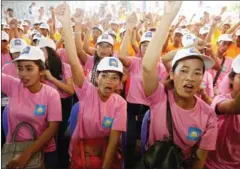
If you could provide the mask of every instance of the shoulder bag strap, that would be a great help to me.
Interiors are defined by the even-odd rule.
[[[221,70],[218,71],[213,81],[213,86],[215,86],[218,79],[222,71],[222,68],[225,62],[225,57],[224,57],[221,63]]]
[[[165,88],[165,92],[167,96],[167,121],[169,133],[169,140],[172,141],[173,141],[173,134],[172,121],[171,108],[170,107],[168,95],[168,91],[166,87]]]

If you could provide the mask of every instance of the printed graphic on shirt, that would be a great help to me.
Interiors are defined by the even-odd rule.
[[[203,86],[201,87],[205,89],[207,86],[205,82],[202,82],[201,86]]]
[[[105,116],[103,120],[102,125],[104,128],[108,128],[108,129],[112,127],[113,119],[114,118],[110,118]]]
[[[198,141],[201,135],[202,131],[200,129],[193,127],[189,127],[188,132],[188,134],[187,139],[193,141]]]
[[[34,114],[37,116],[41,116],[45,114],[46,112],[46,105],[43,105],[37,104],[35,109]]]
[[[225,72],[227,68],[225,65],[223,65],[222,70],[222,72]]]

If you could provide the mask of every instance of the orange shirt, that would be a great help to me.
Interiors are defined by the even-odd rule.
[[[227,51],[226,56],[230,57],[234,59],[239,53],[240,55],[240,48],[235,45],[237,44],[233,43],[228,47]]]
[[[89,47],[95,48],[95,44],[93,40],[90,40],[89,45]]]
[[[164,50],[166,51],[161,54],[164,55],[171,51],[175,50],[181,47],[176,47],[171,43],[169,43],[166,50]]]

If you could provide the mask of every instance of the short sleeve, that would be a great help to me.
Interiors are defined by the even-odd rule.
[[[222,95],[219,95],[215,97],[212,102],[211,106],[213,110],[216,110],[216,106],[221,102],[226,100],[229,98],[227,98]]]
[[[81,88],[80,88],[74,84],[74,89],[77,95],[79,100],[82,100],[80,99],[91,95],[92,93],[93,95],[94,90],[96,90],[95,86],[86,79],[85,78],[82,86]]]
[[[91,70],[94,64],[94,56],[87,55],[87,60],[83,67],[85,71],[87,69],[90,70]]]
[[[127,116],[126,118],[127,112],[127,105],[126,101],[123,100],[119,106],[117,111],[115,115],[112,127],[112,130],[123,131],[125,132],[127,127],[126,121],[127,123]]]
[[[135,70],[137,65],[138,67],[139,58],[135,57],[129,57],[127,58],[131,60],[131,64],[129,68],[130,71],[134,70],[134,68]]]
[[[199,148],[205,150],[215,150],[216,148],[217,132],[218,131],[217,128],[217,118],[216,114],[215,114],[212,109],[212,111],[209,116],[206,129],[205,130],[202,136],[201,135],[201,139],[199,143]]]
[[[14,95],[13,91],[17,89],[16,88],[20,85],[20,80],[11,76],[7,75],[4,73],[2,73],[2,92],[6,94],[8,97],[12,97],[13,93]]]
[[[64,79],[67,79],[72,78],[72,74],[70,65],[65,63],[63,63],[63,69]]]
[[[157,89],[155,91],[151,96],[147,97],[148,102],[149,100],[150,105],[154,105],[158,103],[159,103],[160,100],[162,100],[165,94],[164,86],[163,84],[159,82]],[[146,95],[145,96],[146,98]]]
[[[49,96],[48,100],[47,111],[48,112],[47,119],[49,121],[62,121],[62,109],[60,97],[59,93],[54,89],[49,87],[46,89],[50,91],[47,92]]]

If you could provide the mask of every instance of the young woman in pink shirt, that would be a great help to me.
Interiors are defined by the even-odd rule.
[[[227,93],[216,96],[213,101],[212,106],[218,116],[218,133],[216,149],[217,150],[209,152],[207,160],[205,166],[210,169],[211,168],[219,169],[226,168],[240,168],[240,105],[240,65],[240,54],[233,61],[232,66],[232,70],[229,75],[229,87],[231,91]]]
[[[126,137],[125,154],[125,159],[124,163],[126,168],[134,168],[136,160],[136,146],[137,138],[140,137],[141,129],[141,119],[149,108],[149,104],[146,98],[142,89],[142,74],[141,72],[142,60],[146,50],[151,40],[154,33],[150,31],[144,33],[141,38],[139,49],[140,53],[140,57],[136,57],[128,56],[128,47],[130,42],[130,38],[133,30],[137,23],[137,17],[135,13],[132,13],[128,19],[126,23],[127,25],[127,29],[124,36],[119,55],[119,59],[121,60],[123,64],[129,71],[130,76],[129,77],[130,83],[128,92],[126,96],[126,99],[128,103],[127,108],[128,112],[127,129]],[[159,62],[156,67],[159,77],[163,77],[166,72],[166,70],[163,64]],[[138,117],[138,121],[137,122],[136,117]]]
[[[46,69],[44,72],[44,77],[42,78],[42,82],[56,89],[59,93],[61,98],[62,112],[62,122],[60,125],[57,138],[58,138],[58,145],[59,163],[59,167],[57,168],[67,168],[69,164],[68,155],[68,150],[69,142],[68,138],[64,136],[64,134],[68,126],[68,119],[69,119],[72,106],[72,101],[74,92],[72,76],[70,65],[62,62],[59,57],[55,50],[56,46],[53,40],[51,39],[45,38],[41,38],[38,42],[37,46],[41,48],[45,54],[47,71]]]
[[[78,60],[76,49],[70,25],[70,9],[66,2],[56,7],[56,16],[63,26],[64,39],[66,47],[67,54],[73,75],[74,87],[78,97],[80,106],[77,118],[77,124],[72,136],[71,137],[70,147],[69,151],[71,164],[69,168],[104,168],[102,169],[111,168],[122,168],[121,157],[117,152],[118,151],[121,132],[126,131],[126,101],[120,96],[114,93],[115,90],[120,82],[123,75],[123,67],[120,61],[114,57],[104,57],[99,63],[96,69],[96,77],[97,87],[96,87],[86,79],[83,69]]]
[[[165,86],[159,82],[156,70],[156,66],[158,62],[160,53],[164,44],[168,31],[173,20],[181,7],[181,2],[177,1],[164,1],[164,13],[162,17],[161,24],[158,28],[149,44],[143,59],[142,73],[143,77],[143,86],[145,94],[150,103],[150,123],[148,143],[149,146],[153,145],[157,140],[164,141],[169,135],[166,118],[167,112],[167,100],[169,100],[172,117],[174,142],[182,151],[185,164],[184,167],[197,168],[203,168],[209,150],[215,150],[217,133],[216,116],[211,107],[204,102],[199,97],[194,96],[201,84],[205,70],[210,68],[214,65],[214,61],[211,58],[204,56],[194,48],[190,48],[179,50],[173,59],[172,64],[169,81],[167,81]],[[193,157],[194,153],[196,157],[191,160],[187,160]]]
[[[14,60],[17,65],[19,79],[13,77],[2,73],[2,91],[10,98],[9,101],[7,113],[8,125],[7,142],[12,142],[14,129],[20,122],[26,122],[32,125],[36,129],[37,140],[30,146],[26,148],[22,154],[9,161],[6,168],[15,169],[23,169],[33,155],[40,150],[44,150],[44,158],[45,168],[55,168],[57,163],[57,159],[56,146],[54,136],[56,135],[59,125],[59,123],[62,119],[60,96],[56,90],[40,82],[40,76],[42,75],[45,68],[45,58],[43,52],[37,47],[27,46],[22,52],[18,58]],[[28,129],[23,127],[19,131],[16,138],[17,141],[26,141],[32,139],[32,136]]]

